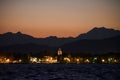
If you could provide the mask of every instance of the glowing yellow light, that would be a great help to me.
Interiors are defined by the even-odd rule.
[[[86,59],[85,62],[88,63],[91,61],[88,59]]]
[[[49,60],[50,59],[46,59],[47,63]]]
[[[42,61],[40,58],[39,61]]]
[[[20,60],[19,58],[19,62],[22,62],[21,58]]]
[[[115,58],[114,62],[116,63],[117,61]]]
[[[10,61],[10,59],[6,59],[6,62],[9,63]]]
[[[51,60],[54,58],[50,57],[50,61]]]
[[[104,58],[103,60],[102,58],[102,62],[105,62]]]
[[[37,62],[37,58],[33,58],[33,62]]]
[[[18,61],[14,60],[13,63],[18,63]]]
[[[108,58],[109,63],[111,60],[112,62],[112,58]]]
[[[70,62],[70,60],[67,56],[66,58],[65,56],[64,61]]]
[[[79,62],[79,59],[76,59],[77,62]]]
[[[30,61],[33,62],[37,62],[37,58],[36,57],[32,58],[34,57],[30,57]]]

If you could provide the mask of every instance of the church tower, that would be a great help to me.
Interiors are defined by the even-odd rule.
[[[58,51],[57,55],[58,53],[57,59],[58,63],[62,63],[63,62],[62,51],[60,47],[58,50]]]
[[[62,51],[60,47],[58,51],[58,56],[62,55]]]

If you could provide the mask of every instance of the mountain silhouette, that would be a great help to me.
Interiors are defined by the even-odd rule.
[[[92,39],[90,40],[82,39],[84,40],[79,40],[64,44],[64,45],[57,47],[50,47],[45,45],[33,44],[35,43],[20,44],[5,46],[0,46],[0,53],[44,53],[48,52],[52,53],[56,53],[58,48],[60,48],[58,47],[62,48],[63,52],[66,53],[92,53],[94,54],[99,53],[103,54],[104,53],[114,52],[115,53],[120,53],[120,35],[118,36],[116,36],[111,38],[96,40],[94,39],[93,41]]]
[[[5,33],[0,35],[0,45],[10,45],[19,44],[30,43],[35,39],[33,37],[29,35],[23,34],[20,32],[15,33],[9,32]]]
[[[60,47],[62,48],[64,52],[77,53],[83,52],[84,53],[99,53],[116,52],[120,52],[120,31],[118,30],[110,29],[102,27],[100,28],[94,27],[96,28],[94,28],[86,33],[82,34],[75,38],[70,37],[66,38],[59,38],[55,36],[51,36],[44,38],[36,38],[26,34],[24,34],[20,32],[15,33],[9,32],[2,34],[0,34],[0,52],[13,52],[28,53],[33,52],[31,53],[41,52],[45,52],[43,51],[50,52],[55,52],[58,50],[56,49]]]
[[[79,40],[69,43],[62,45],[61,48],[65,51],[63,52],[72,53],[79,53],[77,52],[82,53],[107,53],[111,52],[118,53],[120,52],[120,35],[110,38],[102,39],[98,40],[97,38],[97,40],[95,39],[91,40],[93,39],[89,40],[85,39],[81,40]]]
[[[119,35],[120,35],[120,31],[118,30],[110,29],[103,27],[101,27],[99,28],[96,27],[86,33],[82,34],[81,34],[76,38],[81,39],[103,39],[113,37]]]
[[[119,30],[109,29],[103,27],[99,28],[96,27],[86,33],[82,34],[81,33],[78,37],[74,38],[70,37],[66,38],[58,38],[55,36],[51,36],[44,38],[35,38],[29,35],[25,34],[24,34],[20,32],[15,33],[9,32],[2,34],[0,34],[0,46],[12,45],[19,44],[36,43],[34,44],[45,45],[55,47],[64,45],[64,44],[79,40],[85,39],[89,40],[90,39],[103,39],[113,37],[119,35],[120,35],[120,31]]]

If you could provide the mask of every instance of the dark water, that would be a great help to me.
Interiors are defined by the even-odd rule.
[[[0,64],[0,80],[120,80],[120,64]]]

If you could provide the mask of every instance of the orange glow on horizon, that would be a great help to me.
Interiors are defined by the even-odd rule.
[[[120,1],[107,0],[91,0],[93,1],[87,0],[68,0],[70,1],[64,0],[18,0],[1,0],[0,3],[0,12],[1,10],[0,17],[0,34],[7,32],[15,32],[19,31],[25,34],[28,34],[35,37],[41,38],[50,36],[65,37],[71,37],[69,36],[75,37],[90,30],[94,27],[98,27],[103,26],[110,28],[119,27],[120,29],[120,22],[119,24],[120,19],[119,15],[120,11],[119,9],[120,5],[119,6]]]

